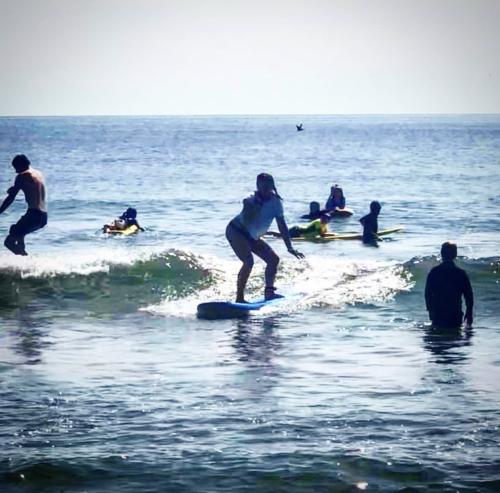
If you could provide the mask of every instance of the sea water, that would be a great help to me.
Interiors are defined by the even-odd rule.
[[[7,190],[15,176],[10,164],[15,153],[25,153],[46,177],[49,201],[49,223],[45,229],[27,237],[28,258],[0,252],[0,492],[226,492],[381,491],[497,491],[500,487],[500,344],[499,255],[500,116],[243,116],[239,117],[93,117],[0,119],[0,190]],[[368,212],[370,200],[381,201],[380,228],[404,225],[405,231],[389,237],[374,249],[358,242],[296,243],[306,260],[292,258],[280,240],[268,240],[281,258],[276,286],[289,300],[244,320],[202,321],[195,317],[198,302],[233,299],[239,263],[224,238],[226,223],[241,210],[241,200],[254,190],[257,173],[273,173],[289,225],[297,224],[313,199],[325,203],[332,183],[342,185],[353,217],[331,222],[333,232],[360,232],[359,218]],[[459,265],[469,273],[475,293],[474,329],[437,333],[429,327],[423,296],[426,274],[437,263],[440,244],[449,239],[459,243]],[[132,205],[145,232],[131,237],[107,237],[100,228]],[[26,208],[20,197],[0,218],[2,238]],[[248,287],[248,299],[259,299],[263,290],[263,264],[257,260]],[[303,121],[305,132],[294,130]]]

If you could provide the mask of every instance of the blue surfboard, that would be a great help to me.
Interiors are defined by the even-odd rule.
[[[197,317],[203,319],[215,320],[216,319],[243,318],[249,316],[251,312],[260,310],[262,307],[270,305],[283,300],[285,298],[277,298],[272,300],[261,300],[249,303],[225,302],[210,302],[202,303],[197,306]]]

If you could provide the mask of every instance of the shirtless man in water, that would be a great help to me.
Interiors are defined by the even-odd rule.
[[[14,185],[8,189],[6,197],[0,207],[0,214],[4,212],[12,203],[20,190],[24,192],[25,197],[28,207],[27,212],[20,218],[18,222],[10,227],[9,234],[5,240],[4,245],[16,255],[27,255],[25,248],[24,236],[44,227],[47,223],[46,192],[44,178],[40,171],[30,167],[30,161],[24,154],[14,156],[12,164],[17,174]]]

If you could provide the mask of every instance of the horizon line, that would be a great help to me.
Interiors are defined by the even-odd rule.
[[[405,113],[400,113],[201,113],[197,114],[195,113],[190,114],[186,113],[144,114],[74,114],[39,114],[35,115],[25,114],[0,115],[0,118],[60,118],[83,117],[179,117],[251,117],[272,116],[279,117],[292,116],[297,117],[320,116],[331,116],[335,117],[350,116],[500,116],[500,112],[449,112],[441,113],[437,112],[425,113]]]

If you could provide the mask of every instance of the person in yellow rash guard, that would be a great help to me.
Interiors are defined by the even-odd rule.
[[[313,238],[319,236],[324,236],[328,231],[328,223],[330,220],[330,216],[327,214],[322,214],[320,218],[312,221],[304,226],[294,226],[289,229],[290,237],[293,238],[301,237],[308,238]]]

